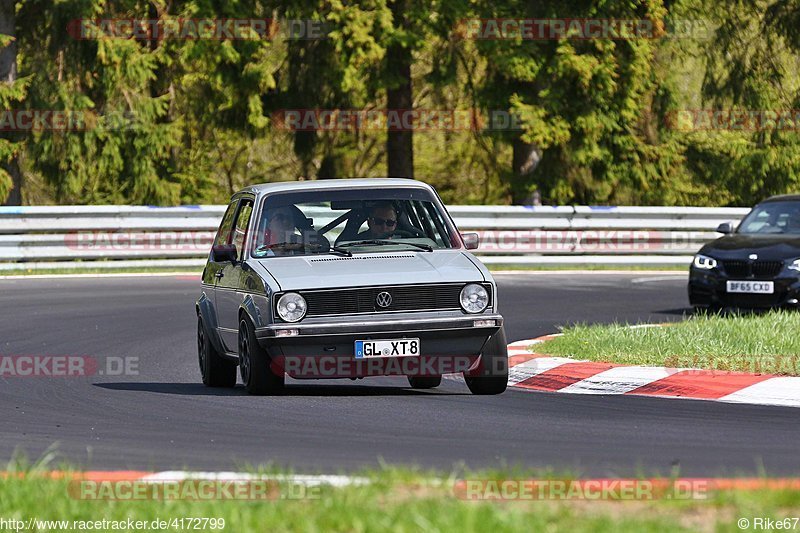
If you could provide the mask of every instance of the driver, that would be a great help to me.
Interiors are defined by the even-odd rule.
[[[378,203],[374,205],[367,220],[368,229],[358,235],[359,238],[370,239],[385,239],[390,238],[397,228],[397,212],[392,203],[387,201]]]
[[[800,233],[800,209],[794,211],[789,215],[786,226],[786,233]]]

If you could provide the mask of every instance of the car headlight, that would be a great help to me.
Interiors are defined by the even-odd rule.
[[[280,318],[287,322],[296,322],[300,320],[305,316],[307,309],[306,300],[300,295],[296,293],[286,293],[280,297],[277,303],[277,312]]]
[[[710,270],[716,268],[718,263],[716,259],[700,254],[694,255],[693,266],[699,269]]]
[[[800,257],[799,259],[795,259],[787,268],[791,270],[800,271]]]
[[[460,302],[462,309],[468,313],[479,313],[485,310],[489,302],[489,296],[487,290],[482,286],[478,284],[468,284],[460,291]]]

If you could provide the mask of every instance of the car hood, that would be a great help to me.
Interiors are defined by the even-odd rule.
[[[354,254],[352,258],[335,255],[316,255],[297,257],[274,257],[260,260],[259,264],[280,284],[280,290],[295,290],[378,285],[439,283],[450,282],[486,281],[481,271],[466,254],[458,250],[444,250],[432,252],[408,251],[380,253]]]
[[[748,259],[749,254],[757,254],[759,260],[773,261],[800,258],[800,235],[755,235],[733,234],[718,239],[707,244],[701,248],[700,253],[707,254],[718,259]]]

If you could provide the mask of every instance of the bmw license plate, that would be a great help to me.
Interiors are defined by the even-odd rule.
[[[763,294],[774,294],[774,281],[727,281],[727,293],[740,293]]]
[[[420,342],[418,338],[404,338],[406,339],[383,340],[355,340],[355,359],[386,357],[395,357],[420,356]]]

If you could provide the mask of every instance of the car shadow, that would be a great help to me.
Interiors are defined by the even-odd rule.
[[[655,314],[659,314],[681,316],[688,316],[693,314],[693,309],[688,307],[686,308],[681,308],[661,310],[654,311]]]
[[[313,397],[326,396],[342,397],[347,396],[407,396],[431,394],[468,395],[468,392],[432,389],[428,390],[416,390],[399,386],[340,385],[334,384],[317,385],[291,383],[286,386],[279,396],[309,396]],[[238,385],[233,388],[211,388],[198,383],[142,382],[113,382],[111,383],[93,383],[94,386],[105,389],[119,391],[130,391],[189,396],[249,396],[243,385]]]

